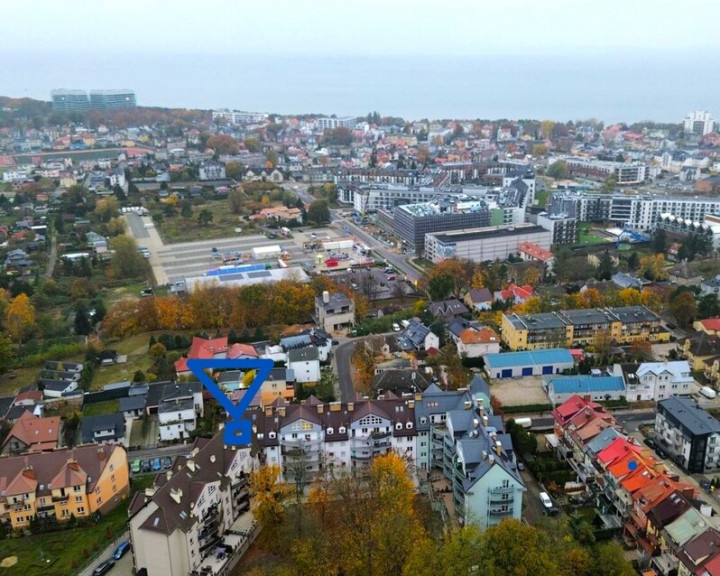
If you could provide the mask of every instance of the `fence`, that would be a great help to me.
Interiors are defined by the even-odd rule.
[[[235,549],[227,564],[218,572],[217,576],[229,576],[252,544],[260,533],[260,528],[258,524],[250,534],[246,540]]]
[[[84,395],[84,402],[87,404],[93,404],[117,399],[127,397],[130,386],[129,383],[127,387],[118,388],[93,392]]]

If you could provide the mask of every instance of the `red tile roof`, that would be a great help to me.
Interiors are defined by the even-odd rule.
[[[57,445],[59,436],[60,422],[60,417],[52,417],[40,418],[34,415],[27,409],[16,422],[4,442],[3,447],[8,444],[11,439],[15,438],[23,444],[28,447],[28,451],[34,451],[53,450]]]
[[[210,359],[216,357],[224,357],[228,350],[228,341],[227,337],[223,337],[212,339],[206,339],[194,337],[189,351],[186,357],[182,357],[175,362],[175,368],[177,373],[188,372],[187,364],[187,360],[196,358],[205,359]]]
[[[553,253],[549,250],[544,249],[536,244],[527,241],[520,243],[517,247],[518,251],[526,254],[534,259],[545,262],[553,257]]]
[[[707,318],[709,319],[700,320],[701,325],[707,330],[712,331],[720,331],[720,318]]]

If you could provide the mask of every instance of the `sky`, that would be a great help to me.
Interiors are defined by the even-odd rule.
[[[300,54],[394,56],[434,55],[553,54],[615,52],[720,51],[720,35],[714,31],[720,16],[720,4],[715,0],[690,0],[683,2],[660,0],[445,0],[267,0],[259,3],[240,0],[206,0],[199,2],[156,0],[9,0],[3,3],[0,24],[0,53],[3,57],[28,58],[48,52],[59,54],[87,51],[95,55],[159,53],[257,54],[282,55]]]

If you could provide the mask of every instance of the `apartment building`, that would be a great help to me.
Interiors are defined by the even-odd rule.
[[[51,98],[54,111],[64,113],[86,111],[90,109],[90,101],[87,92],[80,90],[57,89],[51,91]]]
[[[203,416],[203,408],[202,386],[199,382],[179,383],[167,383],[163,389],[161,398],[158,407],[159,432],[161,441],[181,440],[189,438],[192,431],[196,428],[197,418]]]
[[[348,116],[349,117],[320,117],[315,119],[315,126],[319,131],[337,129],[335,128],[343,127],[351,130],[354,129],[357,124],[357,118]]]
[[[144,568],[149,576],[185,576],[196,573],[209,556],[214,556],[216,547],[225,544],[232,539],[232,526],[241,515],[249,509],[248,476],[252,469],[250,449],[224,445],[222,431],[211,439],[197,438],[188,457],[179,457],[173,469],[157,477],[153,488],[136,494],[129,506],[129,525],[135,569],[139,571]]]
[[[355,321],[355,308],[354,303],[346,294],[339,292],[335,292],[323,291],[322,296],[315,298],[315,315],[314,319],[321,329],[328,333],[347,327],[354,325]]]
[[[100,110],[111,110],[136,108],[136,97],[134,91],[127,89],[112,89],[108,90],[90,90],[90,104],[92,108]]]
[[[9,522],[12,529],[19,530],[28,527],[34,518],[63,522],[73,517],[83,518],[98,512],[104,514],[115,508],[129,493],[129,477],[126,451],[121,445],[90,445],[70,449],[63,449],[42,453],[32,453],[2,459],[0,463],[0,484],[4,487],[0,496],[0,521]]]
[[[477,262],[504,260],[509,256],[518,254],[518,245],[524,242],[530,242],[544,249],[549,250],[551,246],[551,233],[542,227],[525,223],[508,226],[487,227],[451,232],[425,234],[425,257],[436,263],[448,258],[458,258],[471,260]]]
[[[692,391],[691,387],[694,381],[688,361],[657,362],[652,362],[637,364],[615,364],[609,371],[614,375],[623,377],[626,385],[626,396],[629,401],[657,401],[677,395],[689,395]]]
[[[574,216],[570,216],[564,213],[551,215],[547,212],[541,212],[537,217],[537,225],[542,227],[551,232],[551,240],[552,244],[576,244],[578,237],[578,231],[577,227],[578,221]]]
[[[570,158],[565,158],[570,175],[574,177],[581,177],[604,180],[608,178],[613,177],[619,185],[628,185],[639,184],[645,181],[650,175],[647,165],[637,162],[628,163],[624,162],[603,161],[584,158]]]
[[[630,306],[613,308],[568,310],[553,312],[524,315],[504,314],[502,320],[502,338],[511,350],[528,350],[577,345],[594,345],[598,338],[606,338],[618,344],[628,344],[640,340],[648,340],[652,342],[669,342],[670,334],[661,325],[659,316],[644,306]]]
[[[245,124],[262,122],[270,116],[266,113],[250,112],[237,111],[226,109],[212,111],[212,121],[221,120],[226,120],[234,124]]]
[[[657,441],[664,447],[677,463],[690,473],[714,472],[720,465],[720,422],[696,404],[692,398],[671,397],[658,401],[655,427]]]
[[[709,111],[694,111],[685,116],[683,123],[684,131],[687,134],[695,134],[700,136],[704,136],[712,132],[714,128],[714,120]]]

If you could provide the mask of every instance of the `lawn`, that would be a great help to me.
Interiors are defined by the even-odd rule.
[[[588,244],[607,243],[608,239],[604,237],[593,234],[591,230],[591,227],[588,223],[587,225],[583,225],[578,228],[579,238],[579,244]]]
[[[548,199],[554,191],[551,189],[545,189],[543,190],[536,191],[535,196],[536,202],[539,207],[546,207]]]
[[[148,346],[151,334],[145,333],[125,338],[116,342],[108,343],[107,348],[117,351],[119,355],[127,355],[127,363],[99,366],[95,370],[91,389],[100,390],[104,385],[127,380],[132,380],[134,373],[138,370],[147,371],[152,364],[148,351]]]
[[[433,262],[425,258],[414,258],[416,259],[412,260],[413,264],[418,267],[424,269],[428,270],[434,266]]]
[[[101,415],[117,413],[119,409],[119,399],[96,403],[88,403],[83,406],[83,417],[97,416]]]
[[[239,235],[234,229],[241,228],[243,234],[254,234],[258,233],[257,227],[239,215],[231,213],[228,200],[215,200],[193,207],[192,217],[186,219],[179,214],[172,217],[164,217],[162,223],[156,226],[164,243],[168,244],[220,238],[226,238]],[[210,225],[200,225],[197,219],[200,212],[205,209],[209,210],[214,215]]]

